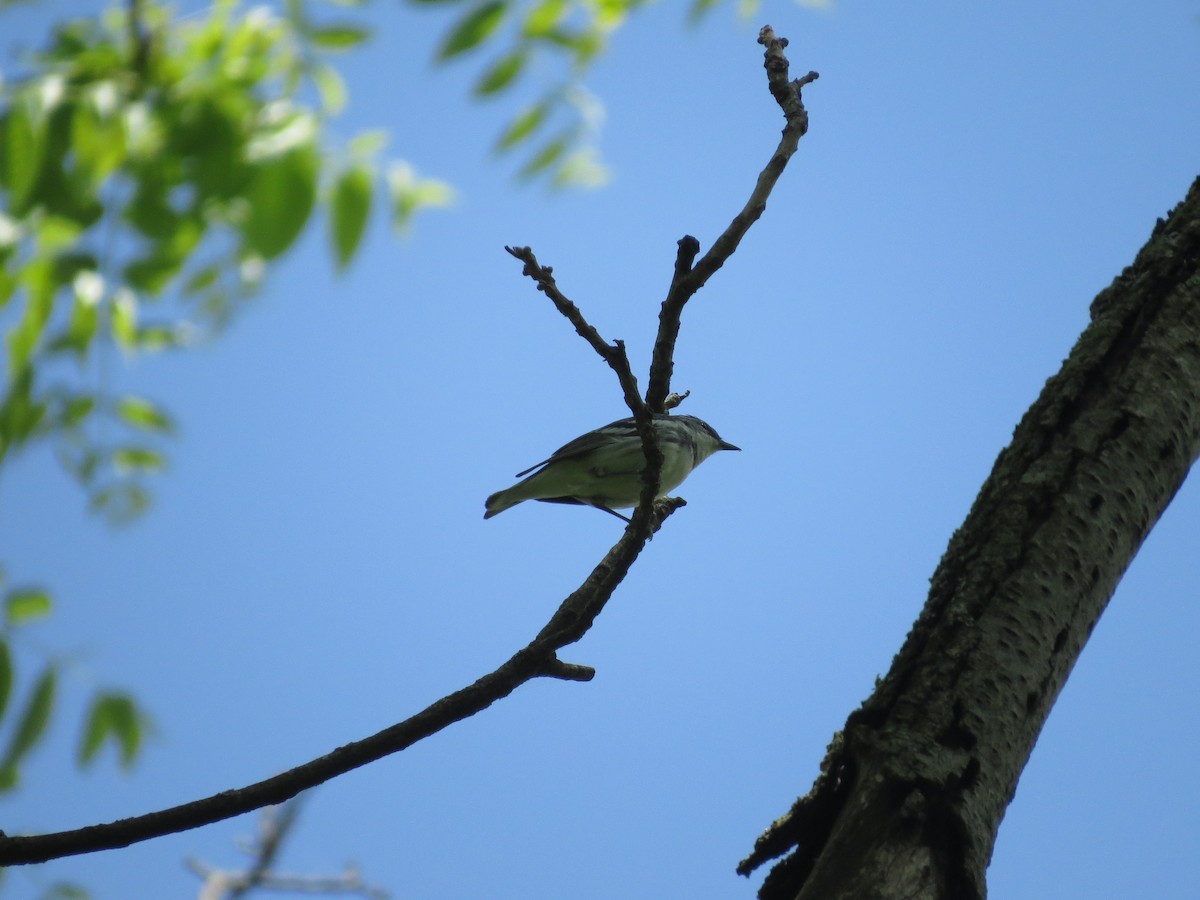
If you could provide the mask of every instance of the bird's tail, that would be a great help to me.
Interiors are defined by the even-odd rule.
[[[503,490],[490,495],[485,502],[485,509],[484,520],[490,518],[524,501],[526,497],[518,495],[513,495],[517,493],[514,488]]]

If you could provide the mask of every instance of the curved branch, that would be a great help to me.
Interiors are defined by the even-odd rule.
[[[398,751],[490,706],[529,681],[542,676],[579,679],[585,668],[559,662],[555,651],[582,638],[629,570],[646,543],[631,525],[578,589],[566,599],[540,634],[501,666],[470,685],[439,700],[417,714],[370,737],[342,746],[330,753],[263,781],[160,811],[76,830],[33,836],[7,836],[0,832],[0,866],[45,862],[60,857],[122,847],[148,839],[211,824],[271,804],[279,804],[314,786]],[[643,519],[650,532],[657,529],[681,502],[661,501],[654,504]]]
[[[670,382],[673,371],[673,351],[679,332],[682,310],[690,299],[736,250],[741,240],[765,210],[767,199],[807,130],[810,122],[801,97],[802,88],[820,77],[814,70],[793,81],[788,80],[789,63],[783,51],[788,45],[787,39],[778,37],[769,25],[760,30],[758,42],[764,46],[764,66],[767,71],[769,89],[783,111],[786,122],[779,144],[759,176],[746,204],[703,257],[693,265],[700,246],[696,238],[687,235],[680,240],[674,275],[660,312],[660,323],[652,358],[646,401],[653,412],[662,412],[670,390]]]

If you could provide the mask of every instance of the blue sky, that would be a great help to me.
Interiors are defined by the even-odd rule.
[[[455,210],[425,216],[403,243],[378,221],[350,273],[334,277],[323,233],[314,233],[281,264],[266,292],[219,343],[181,355],[142,358],[113,375],[116,384],[167,403],[182,426],[154,511],[135,527],[112,532],[93,519],[48,452],[25,455],[0,478],[0,545],[11,578],[47,582],[59,611],[19,648],[27,661],[56,653],[67,662],[62,715],[4,815],[4,830],[56,830],[136,814],[258,780],[393,723],[493,668],[529,639],[620,533],[617,520],[587,510],[529,503],[484,523],[483,498],[565,441],[624,412],[614,377],[526,279],[502,245],[530,244],[605,337],[625,339],[642,378],[678,238],[690,232],[706,247],[742,205],[783,124],[766,88],[755,33],[764,21],[789,38],[793,71],[822,73],[805,94],[812,128],[744,246],[686,309],[674,385],[693,391],[682,411],[704,417],[745,452],[714,457],[677,492],[690,501],[650,546],[591,633],[564,658],[598,668],[592,684],[538,683],[413,749],[322,786],[311,798],[282,862],[289,871],[332,872],[351,859],[398,898],[752,897],[755,886],[732,871],[762,829],[810,787],[828,740],[887,667],[924,600],[928,579],[1014,425],[1086,325],[1088,303],[1125,265],[1200,170],[1200,23],[1194,3],[834,4],[820,11],[771,1],[747,23],[726,6],[690,30],[678,4],[658,4],[634,16],[587,81],[607,110],[600,148],[615,177],[603,191],[559,194],[515,186],[486,150],[520,96],[481,106],[465,99],[479,62],[435,69],[428,61],[445,14],[378,3],[374,44],[344,62],[352,100],[339,128],[389,127],[395,152],[460,190]],[[1195,643],[1200,497],[1186,484],[1133,564],[1053,711],[1001,828],[989,879],[992,898],[1193,897],[1200,876]],[[198,887],[183,858],[241,867],[234,840],[255,830],[248,817],[134,847],[8,873],[6,895],[25,898],[56,878],[82,881],[101,898],[190,896]],[[94,686],[130,686],[157,718],[157,735],[136,771],[69,772],[82,705]],[[34,42],[44,13],[84,8],[61,3],[3,12],[3,34]]]

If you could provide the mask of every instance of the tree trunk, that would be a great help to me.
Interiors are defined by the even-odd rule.
[[[813,790],[762,836],[741,873],[784,853],[759,892],[761,898],[938,898],[968,900],[986,895],[985,874],[1001,819],[1047,716],[1087,639],[1130,562],[1200,454],[1200,178],[1182,203],[1157,227],[1135,261],[1092,304],[1090,325],[1019,425],[934,574],[927,604],[882,683],[834,739]]]

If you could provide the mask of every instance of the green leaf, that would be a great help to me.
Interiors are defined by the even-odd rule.
[[[6,619],[9,625],[16,626],[49,615],[52,609],[52,603],[50,595],[42,589],[15,589],[9,591],[4,601]]]
[[[92,271],[90,279],[82,273],[74,280],[75,295],[64,343],[82,357],[88,349],[97,331],[99,322],[99,297],[96,293],[97,284],[103,291],[103,281]]]
[[[37,244],[48,253],[52,251],[59,251],[69,247],[79,238],[85,226],[74,220],[66,217],[54,215],[47,215],[38,225],[36,231]]]
[[[10,699],[14,678],[14,671],[10,652],[7,640],[0,636],[0,720],[7,710],[8,703]]]
[[[310,38],[316,46],[326,49],[346,49],[360,44],[370,36],[370,30],[357,26],[344,24],[323,27],[315,29],[310,32]]]
[[[583,66],[592,60],[604,46],[605,40],[604,34],[597,28],[574,29],[559,27],[553,27],[540,34],[530,36],[537,40],[572,52],[576,68]]]
[[[94,397],[84,394],[69,397],[61,413],[61,424],[67,428],[72,428],[77,426],[94,411],[96,402]]]
[[[53,665],[48,665],[36,683],[19,718],[17,726],[0,766],[0,770],[12,775],[0,775],[0,781],[8,781],[10,776],[14,785],[20,763],[41,739],[48,724],[56,693],[57,671]]]
[[[179,225],[180,215],[168,201],[167,186],[157,178],[143,177],[138,183],[138,188],[132,199],[125,207],[124,216],[141,234],[154,239],[167,239],[174,234]]]
[[[373,129],[361,132],[351,139],[348,146],[351,154],[360,159],[369,159],[384,149],[389,139],[389,132],[384,129]]]
[[[91,900],[92,896],[91,892],[83,886],[73,883],[60,881],[52,884],[39,896],[37,900]]]
[[[336,68],[328,65],[318,65],[312,71],[311,75],[321,97],[322,104],[326,112],[333,116],[341,112],[346,103],[347,93],[344,81]]]
[[[23,97],[18,96],[9,106],[4,121],[5,152],[0,157],[4,161],[0,169],[0,182],[7,186],[11,196],[11,210],[21,212],[26,208],[38,180],[42,164],[42,153],[44,142],[44,123],[34,113],[29,102],[22,102]]]
[[[183,264],[184,260],[177,255],[169,252],[155,252],[150,255],[134,260],[124,267],[124,277],[129,286],[150,295],[157,295],[162,293],[171,281],[179,272]]]
[[[82,768],[89,766],[102,746],[110,731],[110,723],[106,712],[98,698],[93,703],[86,718],[81,741],[77,754],[77,764]]]
[[[9,355],[8,366],[9,377],[14,377],[25,369],[39,341],[52,310],[55,287],[53,260],[41,257],[28,264],[20,276],[27,286],[25,309],[19,322],[9,332],[6,337]]]
[[[143,471],[157,472],[166,469],[166,460],[162,453],[147,447],[133,446],[125,446],[115,450],[113,454],[113,464],[119,473],[129,473]]]
[[[18,324],[10,330],[6,338],[9,357],[9,373],[10,377],[19,373],[27,365],[40,338],[51,309],[36,302],[34,297],[30,296],[25,306],[24,314]]]
[[[520,48],[498,59],[482,75],[473,90],[476,96],[490,96],[502,90],[514,81],[526,64],[528,57],[528,52],[526,48]]]
[[[277,257],[291,245],[306,224],[316,199],[319,161],[313,144],[305,144],[280,156],[264,160],[258,167],[248,192],[250,212],[244,226],[244,242],[248,250],[268,260]]]
[[[11,449],[19,446],[29,439],[42,421],[47,411],[45,403],[32,397],[33,369],[28,367],[12,381],[0,407],[0,460]]]
[[[453,26],[437,51],[436,57],[437,61],[445,61],[472,49],[490,37],[501,24],[508,5],[502,0],[489,0],[475,6]]]
[[[93,255],[85,253],[65,253],[59,255],[55,261],[57,279],[62,282],[70,282],[76,298],[92,306],[96,305],[102,300],[105,290],[105,281],[97,270],[99,262]]]
[[[522,26],[522,34],[527,37],[541,37],[547,34],[557,27],[565,16],[568,9],[568,0],[544,0],[528,12]]]
[[[118,742],[122,767],[128,769],[135,760],[141,744],[142,734],[140,717],[133,701],[128,695],[114,695],[107,696],[105,703],[110,707],[109,717],[112,724],[112,732]]]
[[[103,460],[101,454],[93,448],[85,448],[75,451],[67,450],[60,451],[59,457],[63,467],[85,487],[90,485]]]
[[[339,270],[343,270],[352,258],[361,240],[369,215],[372,197],[373,174],[369,165],[359,163],[348,167],[338,178],[334,185],[331,203],[331,226],[336,259]]]
[[[389,169],[387,177],[392,203],[392,212],[393,224],[396,229],[402,231],[406,228],[414,214],[422,208],[449,206],[454,200],[454,191],[451,186],[439,180],[418,178],[410,165],[403,162],[397,162]]]
[[[719,0],[692,0],[688,13],[688,18],[690,23],[695,24],[705,17],[709,11],[718,5]]]
[[[539,174],[552,166],[563,157],[571,141],[570,135],[561,135],[545,144],[521,169],[517,176],[523,179],[529,179]]]
[[[297,31],[302,31],[307,28],[308,18],[307,11],[303,0],[285,0],[285,8],[288,21]]]
[[[256,166],[292,153],[307,151],[315,156],[315,144],[319,123],[315,116],[306,112],[278,116],[273,110],[271,115],[264,116],[267,125],[259,130],[245,143],[245,158]],[[284,105],[283,110],[290,109]]]
[[[18,279],[8,272],[4,266],[7,261],[4,253],[0,250],[0,311],[4,308],[15,292],[18,283]]]
[[[106,103],[98,98],[109,93],[115,96],[117,89],[111,84],[94,86],[91,100],[75,104],[72,117],[71,147],[82,170],[93,185],[98,185],[124,161],[126,149],[125,132],[119,116],[102,112]]]
[[[739,0],[737,7],[738,14],[743,21],[753,18],[757,12],[760,4],[759,0]],[[821,5],[819,0],[797,0],[802,5]]]
[[[148,247],[148,252],[126,265],[123,272],[127,285],[149,295],[157,295],[163,292],[180,272],[192,252],[203,237],[205,226],[197,217],[177,217],[170,233],[162,236]]]
[[[497,142],[496,148],[497,152],[503,152],[511,149],[530,137],[541,125],[546,119],[549,113],[550,103],[544,100],[527,108],[517,115],[501,135]]]
[[[610,171],[598,161],[598,155],[594,147],[586,147],[569,154],[559,166],[553,177],[553,186],[557,188],[596,188],[606,184],[610,177]]]
[[[125,289],[118,291],[113,303],[111,311],[111,327],[114,340],[122,350],[129,351],[134,349],[137,329],[138,309],[138,301],[132,291]]]
[[[136,428],[159,433],[173,433],[174,425],[171,419],[163,410],[147,399],[130,395],[120,399],[117,404],[116,410],[119,417],[128,424]]]
[[[140,326],[135,329],[132,339],[134,347],[140,351],[149,352],[156,352],[168,349],[186,346],[189,342],[190,336],[195,330],[186,323],[180,323],[176,325],[164,324],[149,324]]]
[[[213,285],[218,279],[222,270],[220,266],[214,264],[206,266],[190,276],[181,288],[185,295],[193,295],[201,292]]]
[[[114,741],[118,749],[122,768],[128,769],[135,760],[142,742],[142,722],[134,701],[129,695],[121,693],[98,693],[94,699],[85,721],[85,726],[77,756],[80,767],[87,767],[94,759],[106,740]]]
[[[90,498],[89,507],[91,511],[103,514],[110,524],[117,525],[127,524],[138,517],[148,508],[150,501],[150,494],[139,485],[127,481],[96,491]]]
[[[607,33],[613,30],[623,22],[632,8],[639,4],[640,0],[596,0],[593,9],[593,18],[594,26],[591,30],[595,32]]]

